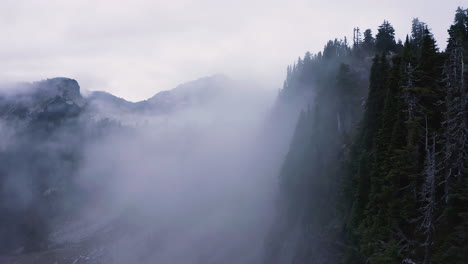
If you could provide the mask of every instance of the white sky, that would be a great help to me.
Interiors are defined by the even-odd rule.
[[[327,40],[345,36],[351,41],[353,28],[358,26],[363,30],[370,27],[375,35],[377,27],[386,19],[395,27],[398,39],[410,32],[411,20],[416,17],[429,24],[440,46],[444,48],[447,35],[446,31],[452,22],[457,6],[468,5],[466,0],[287,0],[126,0],[0,0],[0,81],[32,81],[59,76],[76,78],[84,90],[104,90],[133,101],[145,99],[162,90],[170,89],[181,83],[216,73],[224,73],[232,78],[253,80],[273,89],[281,87],[287,65],[309,50],[313,53],[320,51]]]

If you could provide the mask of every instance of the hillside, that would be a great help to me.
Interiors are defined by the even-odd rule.
[[[395,28],[385,20],[374,38],[370,30],[366,30],[362,39],[360,29],[355,29],[352,47],[344,40],[329,41],[323,51],[315,55],[307,53],[288,69],[288,73],[280,100],[293,100],[305,93],[314,94],[300,114],[290,148],[280,173],[280,190],[276,221],[267,244],[265,263],[466,263],[468,220],[467,216],[468,160],[467,91],[468,17],[467,10],[459,8],[456,13],[454,23],[450,28],[447,49],[440,52],[427,24],[413,19],[412,30],[404,42],[394,40]]]

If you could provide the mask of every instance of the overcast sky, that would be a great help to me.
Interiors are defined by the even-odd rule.
[[[452,22],[456,7],[467,4],[466,0],[282,0],[129,0],[125,1],[111,0],[0,0],[0,81],[33,81],[58,76],[76,78],[84,90],[104,90],[133,101],[145,99],[162,90],[170,89],[181,83],[216,73],[223,73],[235,79],[256,80],[259,84],[276,89],[281,88],[286,66],[308,50],[315,53],[321,50],[328,39],[346,36],[351,40],[353,27],[370,28],[375,32],[385,18],[394,25],[398,38],[403,38],[409,32],[412,18],[419,17],[421,21],[428,23],[441,47],[445,48],[447,35],[446,31]]]

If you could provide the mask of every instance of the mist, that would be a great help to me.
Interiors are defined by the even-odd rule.
[[[149,120],[148,124],[132,128],[125,133],[112,132],[99,142],[86,147],[84,154],[85,159],[79,173],[79,183],[86,189],[93,189],[96,195],[91,204],[97,204],[96,212],[105,212],[105,217],[114,216],[112,220],[120,222],[114,228],[119,229],[123,220],[126,226],[106,246],[113,263],[145,262],[172,263],[257,263],[270,214],[274,177],[261,161],[255,159],[262,147],[258,143],[262,121],[269,104],[243,101],[243,111],[237,111],[237,104],[222,104],[185,110],[179,113],[163,117],[164,120]],[[98,222],[102,215],[98,214],[92,222]]]
[[[19,228],[18,232],[4,230],[3,240],[12,235],[19,237],[10,252],[25,253],[39,249],[54,252],[54,257],[42,257],[39,262],[44,263],[62,257],[92,263],[259,263],[262,259],[265,241],[271,225],[277,182],[277,172],[284,156],[292,129],[268,133],[273,127],[271,120],[277,92],[256,87],[254,83],[231,80],[223,76],[213,76],[184,84],[170,91],[170,95],[157,96],[143,107],[130,111],[126,108],[88,96],[75,98],[79,102],[85,102],[82,111],[76,116],[59,116],[57,122],[34,120],[32,112],[22,119],[14,117],[12,109],[1,127],[5,141],[1,144],[2,154],[13,161],[4,164],[6,178],[1,186],[9,191],[3,197],[10,197],[4,205],[28,217],[33,211],[37,219],[24,224],[34,231],[42,230],[45,234],[37,234],[38,246],[28,247],[23,244],[34,239],[26,229],[6,220],[10,227]],[[30,84],[24,91],[25,105],[35,110],[35,96],[29,97],[29,92],[57,84],[61,93],[62,78]],[[20,109],[21,101],[16,101],[8,107]],[[4,98],[11,98],[11,92],[3,89]],[[149,107],[161,108],[163,98],[165,105],[164,110],[153,110]],[[67,108],[60,108],[58,113],[67,113]],[[25,161],[33,164],[20,169]],[[40,182],[38,187],[27,181]],[[64,248],[64,252],[56,252],[56,248]],[[33,146],[36,151],[31,151],[27,146]],[[44,109],[57,109],[49,105]],[[173,107],[173,100],[180,104]],[[48,110],[40,110],[41,115]],[[16,157],[23,156],[24,161]]]

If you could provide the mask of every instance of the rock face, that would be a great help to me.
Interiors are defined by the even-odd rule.
[[[52,122],[65,118],[77,116],[85,105],[85,101],[80,93],[80,88],[76,80],[65,78],[54,78],[33,83],[18,85],[14,91],[0,93],[0,117],[11,120],[11,119],[46,120]]]
[[[51,97],[56,96],[69,99],[69,100],[78,101],[83,99],[80,93],[80,87],[76,80],[62,77],[59,77],[50,79],[34,83],[33,86],[35,86],[37,93],[43,94],[47,97]]]

